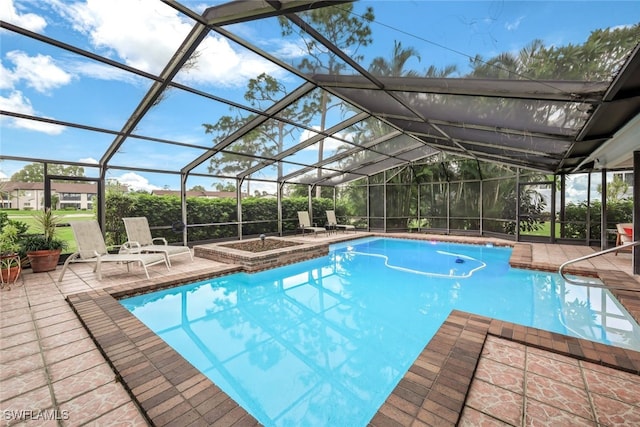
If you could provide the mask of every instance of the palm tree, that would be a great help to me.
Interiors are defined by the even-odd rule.
[[[398,41],[394,41],[394,47],[392,52],[391,61],[387,61],[384,57],[378,57],[374,59],[369,67],[369,72],[375,75],[388,77],[411,76],[419,76],[418,72],[414,70],[405,70],[404,68],[408,60],[415,56],[419,62],[421,60],[418,51],[412,47],[406,48],[402,48],[402,43]]]

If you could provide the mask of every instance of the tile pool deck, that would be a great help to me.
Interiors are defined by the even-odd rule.
[[[236,271],[238,267],[203,259],[175,261],[171,273],[156,266],[150,269],[152,280],[147,282],[143,272],[133,268],[132,274],[113,266],[103,266],[103,281],[97,281],[89,265],[73,264],[61,284],[56,281],[59,273],[24,273],[17,286],[0,291],[0,406],[4,425],[256,425],[256,421],[119,305],[114,297],[137,289],[158,287]],[[640,425],[640,353],[629,351],[456,311],[451,314],[371,421],[374,426],[420,425]],[[518,244],[511,259],[518,265],[553,271],[564,261],[592,252],[589,247],[539,244]],[[630,254],[610,255],[575,264],[580,271],[600,275],[607,285],[640,288],[640,277],[631,277]],[[613,291],[631,314],[640,320],[640,292]],[[341,233],[328,236],[304,237],[305,241],[324,241],[365,236]],[[486,238],[433,236],[433,238],[468,242],[485,242]],[[426,235],[406,234],[411,238],[432,238]]]

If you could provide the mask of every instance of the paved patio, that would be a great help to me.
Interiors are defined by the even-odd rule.
[[[142,270],[133,269],[131,273],[118,266],[103,265],[103,280],[99,283],[88,265],[74,264],[61,283],[56,282],[59,272],[37,274],[24,272],[18,284],[0,292],[0,404],[5,425],[186,425],[190,424],[245,425],[257,422],[201,374],[194,372],[156,337],[127,316],[108,304],[120,293],[236,271],[238,267],[197,258],[193,261],[176,259],[170,272],[157,265],[149,270],[153,280],[147,281]],[[619,349],[454,311],[373,419],[371,425],[557,425],[640,425],[640,353]],[[555,269],[562,261],[592,252],[588,247],[535,244],[518,246],[518,261],[543,269]],[[640,287],[640,277],[631,278],[630,254],[610,255],[575,264],[581,270],[606,277],[605,284]],[[618,291],[618,297],[638,321],[640,317],[640,292]],[[295,237],[318,242],[352,238],[354,234],[339,234]],[[399,236],[504,243],[498,240],[408,234]]]

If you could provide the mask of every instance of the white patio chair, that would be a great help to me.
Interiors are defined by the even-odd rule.
[[[633,223],[617,223],[616,226],[616,235],[617,233],[616,242],[616,246],[618,246],[633,242],[632,232],[633,228]],[[626,251],[631,251],[631,248],[627,248]],[[615,251],[616,257],[619,251]]]
[[[94,270],[98,277],[98,281],[102,279],[101,270],[102,263],[111,262],[126,264],[129,272],[129,264],[134,262],[142,266],[148,280],[149,276],[147,267],[158,264],[164,263],[169,271],[169,266],[166,255],[161,253],[137,253],[123,252],[116,254],[112,254],[108,253],[107,249],[102,233],[98,224],[95,220],[88,221],[69,221],[77,244],[77,251],[68,257],[63,266],[58,282],[61,282],[68,266],[71,263],[95,263]]]
[[[356,229],[354,225],[344,224],[338,224],[334,210],[326,210],[327,220],[329,224],[337,229],[343,229],[343,231],[350,230],[356,231]]]
[[[125,225],[127,236],[127,245],[131,251],[139,251],[145,253],[149,253],[160,252],[166,255],[170,267],[171,265],[170,258],[175,256],[184,255],[188,255],[193,262],[193,256],[190,249],[186,246],[178,246],[168,245],[167,240],[161,237],[153,238],[146,217],[130,217],[128,218],[122,218]]]
[[[302,234],[304,235],[305,230],[312,231],[314,232],[314,236],[317,236],[317,232],[325,232],[326,234],[326,229],[323,227],[319,227],[313,226],[312,227],[308,211],[298,211],[299,226],[302,230]]]

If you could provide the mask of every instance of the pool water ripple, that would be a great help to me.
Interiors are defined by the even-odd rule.
[[[264,425],[326,425],[365,426],[452,310],[457,309],[516,323],[615,345],[640,349],[640,328],[606,290],[565,284],[557,275],[509,268],[510,248],[378,238],[369,238],[333,245],[329,256],[254,274],[235,274],[122,300],[122,304],[255,417]],[[465,262],[455,262],[460,256]]]

